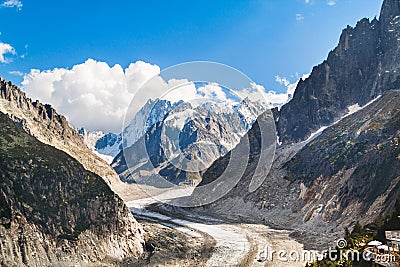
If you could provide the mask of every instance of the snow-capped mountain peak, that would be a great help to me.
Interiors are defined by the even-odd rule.
[[[225,148],[221,151],[228,151],[235,146],[241,137],[249,130],[259,114],[265,111],[265,107],[260,103],[251,102],[249,99],[245,99],[240,102],[235,102],[231,101],[225,102],[208,101],[198,104],[194,104],[182,101],[174,102],[166,100],[151,100],[150,98],[127,125],[121,133],[110,133],[106,134],[98,132],[92,133],[87,133],[82,129],[82,136],[89,147],[110,163],[113,158],[117,156],[123,147],[130,147],[133,145],[158,123],[162,122],[162,126],[174,131],[183,131],[186,124],[195,119],[197,125],[208,122],[210,117],[221,125],[217,126],[230,128],[230,132],[216,138],[220,140],[220,144]],[[228,127],[229,122],[234,125]],[[207,129],[207,127],[199,127],[203,129]],[[227,134],[232,136],[228,138]],[[182,140],[186,139],[182,136]]]

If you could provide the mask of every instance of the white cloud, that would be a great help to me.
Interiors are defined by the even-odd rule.
[[[289,80],[285,77],[281,77],[277,75],[276,77],[275,75],[275,81],[282,85],[287,86],[290,84]]]
[[[222,88],[217,84],[215,83],[209,83],[211,84],[206,84],[206,85],[199,88],[198,88],[197,92],[198,91],[200,95],[210,99],[216,99],[220,101],[226,101],[228,100],[226,95]]]
[[[12,8],[15,7],[19,10],[21,10],[23,6],[22,2],[19,0],[6,0],[8,1],[4,1],[1,5],[0,3],[0,7]]]
[[[253,83],[252,85],[252,89],[257,89],[257,92],[258,90],[257,96],[253,95],[250,98],[253,100],[251,101],[258,100],[262,102],[270,107],[277,106],[281,106],[287,102],[288,98],[287,94],[283,93],[276,93],[275,91],[271,91],[267,92],[264,86]],[[247,93],[251,94],[250,92]]]
[[[305,0],[305,3],[308,4],[310,3],[310,0]]]
[[[147,81],[145,87],[141,89],[147,93],[142,95],[137,95],[134,97],[140,97],[144,98],[139,102],[145,102],[149,98],[155,99],[156,98],[164,99],[168,100],[172,102],[177,102],[181,100],[188,102],[192,104],[192,106],[196,106],[204,102],[204,100],[209,100],[211,99],[215,101],[222,102],[231,101],[227,96],[223,90],[218,84],[214,83],[209,83],[202,86],[196,87],[195,83],[186,79],[171,79],[166,82],[159,76],[154,76],[151,80]],[[138,109],[132,108],[130,106],[130,114],[134,114]]]
[[[129,110],[127,114],[127,121],[131,120],[136,112],[141,108],[140,103],[144,103],[149,99],[154,99],[158,98],[168,100],[172,102],[177,102],[181,100],[190,103],[194,107],[199,105],[207,101],[211,100],[219,102],[226,102],[230,104],[232,101],[227,96],[221,87],[217,84],[211,83],[196,87],[195,83],[186,79],[171,79],[165,82],[158,74],[144,84],[146,85],[141,89],[141,93],[135,95],[135,103],[139,104],[134,106],[133,105],[129,106]]]
[[[291,82],[285,77],[281,77],[277,75],[275,78],[276,82],[280,83],[280,84],[285,86],[287,89],[286,93],[288,96],[288,98],[291,98],[293,95],[296,88],[298,82],[298,78],[297,77],[297,81],[293,83],[289,83]],[[302,78],[306,77],[305,76],[304,74]]]
[[[159,72],[159,67],[141,61],[131,64],[125,71],[118,63],[111,68],[106,62],[99,62],[89,58],[86,62],[76,65],[71,69],[58,68],[43,71],[32,69],[29,74],[25,74],[22,85],[28,96],[34,99],[38,99],[42,102],[51,104],[55,107],[57,111],[66,116],[68,120],[78,127],[82,126],[90,130],[116,131],[117,132],[121,130],[123,119],[134,92],[143,85],[147,77],[151,77]]]
[[[297,14],[296,15],[296,19],[297,21],[301,21],[304,20],[304,15],[299,13]]]
[[[334,6],[336,3],[336,1],[334,0],[328,0],[327,3],[329,6]]]
[[[275,106],[279,108],[286,103],[291,100],[293,96],[298,83],[300,78],[299,78],[297,74],[296,77],[297,81],[292,83],[285,77],[282,77],[277,75],[276,77],[275,75],[275,80],[280,84],[286,87],[286,92],[282,93],[278,93],[274,91],[268,91],[268,93],[264,87],[264,86],[253,83],[252,86],[253,89],[257,89],[260,92],[262,92],[262,95],[268,105],[273,106]],[[305,80],[309,75],[307,74],[303,74],[301,78],[301,79]]]
[[[25,74],[20,71],[10,71],[9,74],[17,76],[25,76],[23,75]]]
[[[125,71],[127,82],[128,89],[130,93],[136,93],[137,90],[144,85],[145,82],[154,76],[160,73],[160,67],[156,65],[152,65],[142,61],[138,61],[134,63],[131,63],[127,69]]]
[[[9,44],[0,42],[0,62],[3,63],[9,63],[13,60],[12,59],[6,58],[5,55],[8,54],[15,55],[16,53],[15,49]]]
[[[191,102],[197,99],[198,97],[197,91],[196,87],[194,83],[185,79],[170,79],[166,84],[164,81],[163,92],[159,94],[162,95],[161,99],[166,99],[170,101],[175,102],[182,100],[186,102]]]

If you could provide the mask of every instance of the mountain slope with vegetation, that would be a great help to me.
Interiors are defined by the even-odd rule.
[[[0,77],[0,113],[8,114],[10,118],[22,126],[25,131],[39,140],[44,143],[55,147],[65,152],[77,160],[88,170],[100,175],[110,185],[114,188],[118,188],[119,178],[113,169],[103,160],[92,152],[85,144],[82,138],[62,114],[58,114],[49,104],[43,104],[38,101],[33,101],[20,89],[11,83],[6,81]]]
[[[87,170],[76,160],[67,154],[41,142],[29,135],[16,123],[10,119],[7,115],[0,113],[0,234],[1,238],[0,249],[0,266],[63,266],[99,264],[102,262],[111,264],[138,257],[143,251],[142,230],[120,198],[113,192],[101,177]]]

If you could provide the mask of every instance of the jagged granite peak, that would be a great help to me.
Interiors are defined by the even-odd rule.
[[[110,188],[101,177],[87,170],[76,160],[67,154],[49,145],[44,144],[25,132],[19,124],[10,119],[8,115],[0,113],[0,234],[1,238],[0,261],[0,266],[84,266],[104,264],[114,265],[126,260],[137,258],[143,251],[143,243],[142,230],[124,203]]]
[[[123,147],[123,146],[127,147],[131,146],[143,136],[148,129],[158,122],[163,120],[166,114],[173,108],[175,104],[167,100],[155,100],[149,99],[141,109],[137,112],[133,118],[125,127],[121,133],[111,133],[104,134],[97,139],[91,148],[90,143],[85,142],[92,150],[109,163],[111,163],[115,157],[119,154]],[[87,133],[87,135],[96,135],[97,131],[92,133]]]
[[[380,20],[384,26],[385,25],[386,25],[392,21],[396,16],[400,15],[400,1],[398,0],[384,0],[381,10],[380,15]]]
[[[168,112],[173,108],[176,104],[170,101],[157,99],[155,100],[149,99],[141,109],[136,113],[134,117],[127,125],[123,130],[124,142],[123,146],[127,147],[131,146],[144,135],[146,131],[156,123],[163,120]]]
[[[237,112],[244,125],[244,127],[248,130],[251,128],[257,117],[261,113],[263,113],[259,111],[265,111],[265,107],[259,102],[253,102],[247,97],[244,99],[239,103],[237,104],[233,107],[233,111]]]
[[[112,168],[103,160],[92,152],[85,144],[83,139],[63,115],[58,114],[49,104],[43,104],[38,101],[33,101],[20,89],[10,82],[6,82],[3,78],[0,78],[0,112],[6,114],[15,121],[21,125],[24,130],[42,142],[53,146],[67,153],[77,160],[87,169],[99,175],[104,179],[115,189],[120,182],[118,176]]]
[[[277,129],[280,141],[284,144],[302,141],[308,138],[311,134],[322,126],[327,126],[331,124],[345,113],[348,106],[355,104],[362,106],[387,90],[400,88],[400,13],[398,0],[384,0],[380,19],[371,20],[365,19],[360,20],[354,28],[349,26],[341,34],[338,46],[330,52],[327,59],[321,64],[313,68],[311,75],[306,80],[300,80],[297,86],[292,100],[281,108],[277,125]]]

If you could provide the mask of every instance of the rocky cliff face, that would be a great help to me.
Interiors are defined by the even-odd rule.
[[[68,122],[65,117],[59,114],[49,105],[45,105],[37,101],[34,102],[29,98],[17,87],[9,82],[7,82],[0,78],[0,112],[6,114],[23,127],[23,129],[43,143],[53,146],[67,153],[77,160],[87,169],[101,176],[113,187],[117,187],[119,181],[119,177],[111,167],[103,160],[94,154],[85,144],[82,137],[76,131]]]
[[[379,20],[375,19],[371,21],[367,19],[361,19],[354,28],[349,26],[342,32],[338,46],[330,52],[328,58],[321,64],[313,68],[311,75],[305,81],[301,80],[298,84],[292,100],[280,109],[277,125],[278,134],[283,144],[302,141],[308,138],[311,133],[323,126],[329,125],[345,113],[347,107],[357,103],[361,106],[388,90],[400,88],[400,17],[399,0],[385,0],[382,9]]]
[[[380,98],[361,111],[343,119],[336,125],[331,127],[297,153],[294,157],[283,166],[287,172],[285,178],[291,181],[301,181],[303,192],[300,197],[306,205],[302,210],[307,211],[303,219],[307,222],[317,216],[326,221],[340,221],[351,222],[359,219],[365,223],[380,218],[384,214],[392,210],[396,201],[400,196],[400,91],[392,90],[386,93]]]
[[[143,250],[141,229],[124,203],[109,187],[101,177],[87,170],[75,159],[51,146],[42,143],[24,131],[21,127],[24,123],[15,122],[6,115],[0,112],[0,175],[1,179],[0,190],[0,266],[75,266],[98,265],[102,263],[117,264],[130,258],[137,258]],[[57,120],[61,124],[67,122],[61,116],[55,115],[53,110],[48,108],[39,113],[44,118]],[[33,108],[38,108],[29,102],[24,102],[26,98],[19,98],[26,107]],[[65,133],[74,136],[73,132]]]

